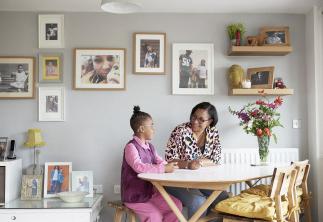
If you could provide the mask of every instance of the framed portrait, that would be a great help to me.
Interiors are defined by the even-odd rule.
[[[166,33],[133,33],[133,51],[134,55],[133,56],[134,60],[133,64],[134,68],[134,74],[165,74],[165,67],[166,45]]]
[[[6,160],[6,156],[8,144],[8,137],[0,137],[0,161],[4,161]]]
[[[269,89],[273,88],[274,71],[274,67],[260,67],[258,68],[249,68],[247,71],[247,79],[251,81],[251,88],[256,88]]]
[[[43,176],[41,175],[23,175],[22,177],[21,196],[21,200],[41,200],[42,198],[42,192],[43,180]]]
[[[27,99],[34,98],[35,66],[35,61],[34,57],[0,57],[0,99]]]
[[[65,91],[63,87],[39,87],[39,91],[38,96],[39,96],[38,107],[38,120],[41,121],[65,121]]]
[[[75,49],[74,60],[75,73],[74,74],[74,89],[79,90],[125,90],[125,75],[126,71],[125,62],[125,58],[126,50],[119,48],[114,49],[102,48],[100,49]]]
[[[63,81],[63,55],[61,54],[39,54],[39,82],[42,83],[62,83]]]
[[[52,14],[42,14],[44,15],[39,15],[38,19],[39,21],[39,48],[64,48],[64,15]]]
[[[192,44],[174,43],[173,46],[173,63],[172,74],[173,94],[185,94],[206,95],[210,95],[214,94],[214,44]]]
[[[277,46],[281,45],[282,46],[289,46],[290,44],[290,40],[289,27],[262,27],[260,31],[260,33],[262,45],[264,45],[271,46],[269,45]]]
[[[72,191],[77,191],[90,193],[85,197],[93,197],[93,172],[91,171],[73,171],[72,174]]]
[[[72,163],[70,162],[46,162],[45,165],[44,187],[44,197],[56,197],[58,192],[65,192],[70,191],[70,187],[71,181],[70,179],[72,170]]]

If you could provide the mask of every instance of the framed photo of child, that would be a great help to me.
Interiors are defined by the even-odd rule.
[[[98,49],[75,49],[74,59],[75,63],[74,86],[74,90],[125,90],[126,73],[125,58],[126,53],[126,49],[120,48],[100,48]]]
[[[42,14],[44,15],[39,15],[38,19],[39,21],[39,48],[64,48],[64,15],[52,14]]]
[[[0,57],[0,99],[30,99],[34,98],[35,93],[34,89],[35,85],[35,57],[6,57],[2,56],[4,57]]]
[[[42,198],[42,192],[43,180],[43,176],[41,175],[23,175],[22,178],[21,196],[21,200],[41,200]]]
[[[73,171],[72,174],[72,191],[77,191],[90,193],[85,197],[93,197],[93,172],[91,171]]]
[[[205,95],[214,95],[214,44],[195,44],[173,43],[173,63],[172,74],[173,94],[182,94]]]
[[[70,178],[72,170],[72,163],[70,162],[46,162],[45,165],[44,187],[44,197],[56,197],[57,193],[70,191],[70,186],[71,182]]]
[[[39,91],[38,96],[39,96],[38,107],[38,120],[41,121],[65,121],[65,91],[63,87],[39,87]]]
[[[61,54],[40,54],[39,57],[39,82],[42,83],[62,83],[63,81],[63,62],[62,64],[63,59],[63,55]]]
[[[136,74],[165,74],[165,68],[166,46],[166,33],[133,33],[133,53],[134,53],[133,57],[134,59],[133,64],[134,68],[133,72]]]
[[[274,71],[274,67],[259,67],[255,68],[248,68],[247,73],[247,79],[251,81],[251,88],[257,88],[268,89],[272,89],[273,87]]]

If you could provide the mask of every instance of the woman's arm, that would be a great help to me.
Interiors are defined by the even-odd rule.
[[[218,130],[216,128],[214,132],[214,133],[211,138],[212,139],[211,143],[212,141],[212,150],[211,154],[210,159],[211,160],[216,164],[218,164],[220,162],[221,158],[221,150],[222,150],[219,138]]]
[[[165,160],[168,162],[176,162],[180,160],[179,153],[180,147],[182,146],[181,142],[181,138],[180,134],[177,129],[176,127],[171,134],[166,146],[165,155]]]

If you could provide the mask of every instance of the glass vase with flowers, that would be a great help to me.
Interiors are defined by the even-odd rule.
[[[283,102],[282,98],[278,96],[272,103],[266,97],[262,97],[265,99],[260,99],[255,102],[247,104],[237,111],[229,107],[229,112],[234,115],[237,116],[240,121],[239,125],[240,125],[247,134],[251,134],[257,137],[258,141],[259,155],[261,164],[266,164],[268,160],[269,152],[269,148],[268,150],[271,136],[277,144],[277,136],[271,131],[275,127],[284,127],[280,122],[280,114],[277,109],[281,106]]]

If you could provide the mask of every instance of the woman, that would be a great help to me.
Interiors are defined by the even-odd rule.
[[[209,166],[217,164],[220,160],[221,156],[221,145],[220,145],[218,132],[215,126],[217,125],[218,119],[216,108],[211,104],[207,102],[202,102],[194,107],[191,112],[190,118],[190,122],[181,124],[174,129],[168,141],[165,155],[165,159],[170,162],[177,161],[183,166],[188,165],[188,162],[193,161],[197,162],[202,166]],[[166,187],[168,192],[182,201],[183,205],[188,208],[188,216],[190,219],[193,215],[205,201],[206,199],[212,192],[211,190],[205,190],[168,187]],[[222,200],[228,198],[228,194],[224,190],[217,198],[210,207],[211,207]]]

